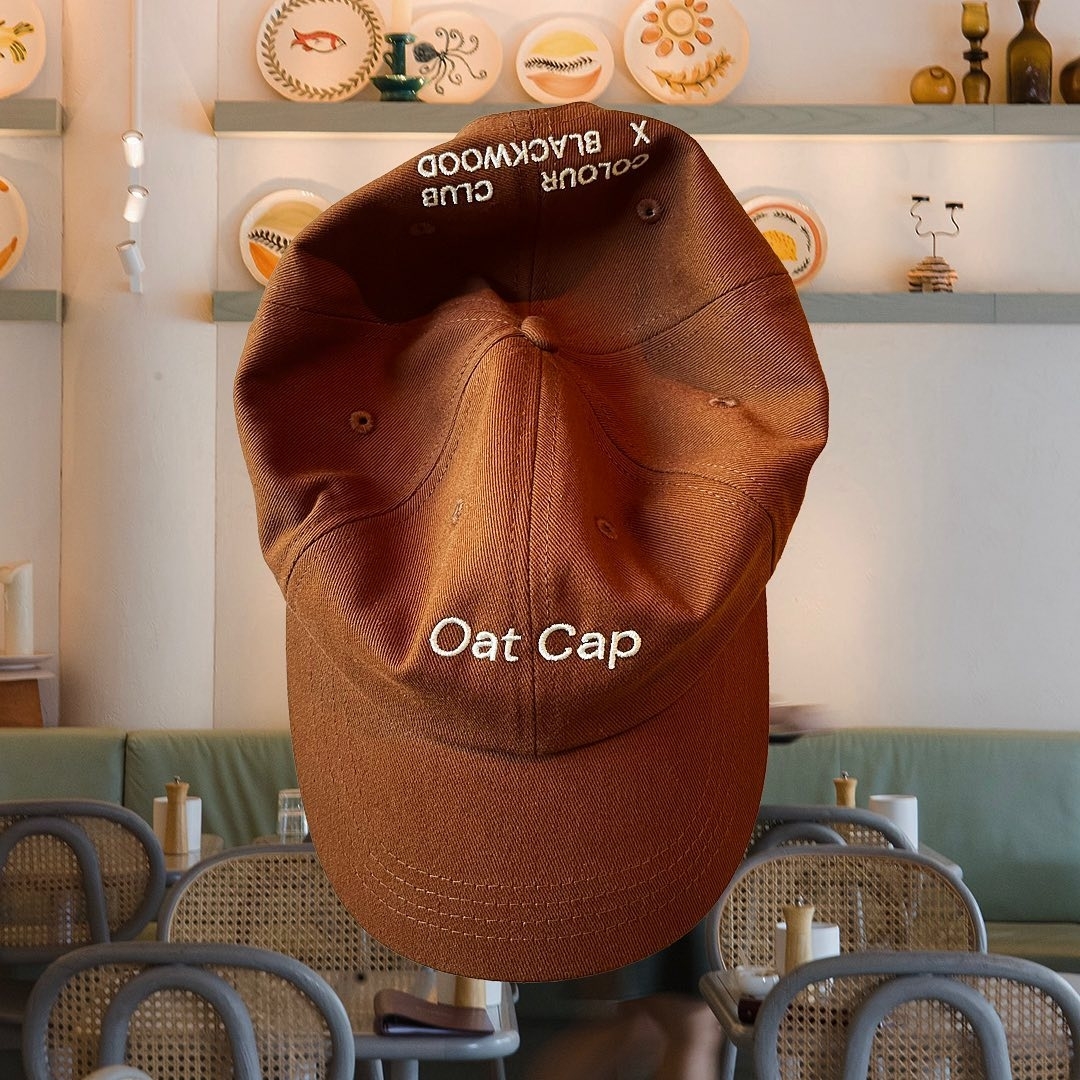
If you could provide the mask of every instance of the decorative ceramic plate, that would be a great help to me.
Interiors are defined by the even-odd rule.
[[[423,14],[412,24],[411,31],[417,39],[408,49],[407,74],[422,77],[426,80],[418,95],[421,100],[431,103],[467,103],[476,101],[491,89],[502,70],[503,52],[499,36],[485,20],[466,12],[448,9]]]
[[[814,276],[824,263],[827,245],[827,240],[823,225],[814,211],[803,203],[782,196],[762,195],[744,202],[743,207],[789,272],[796,285],[803,285]]]
[[[35,669],[39,667],[46,661],[51,658],[52,654],[27,654],[25,655],[0,655],[0,671],[15,671]]]
[[[729,0],[644,0],[629,17],[624,38],[624,56],[628,69],[636,80],[650,95],[662,102],[682,104],[708,104],[720,101],[735,88],[745,73],[749,55],[749,33],[742,17]]]
[[[384,47],[382,22],[378,10],[366,0],[280,0],[269,9],[259,30],[256,46],[258,64],[265,79],[274,90],[290,100],[332,102],[350,98],[362,89],[381,65]]]
[[[21,259],[27,242],[29,227],[25,205],[17,189],[6,179],[0,176],[0,280],[12,271]]]
[[[274,269],[293,238],[329,205],[329,201],[310,191],[302,189],[283,189],[271,193],[257,201],[243,218],[240,231],[240,247],[243,260],[250,273],[262,285],[266,285]]]
[[[46,51],[46,37],[44,20],[34,0],[0,0],[0,98],[16,94],[30,85],[39,73],[44,63]]]
[[[594,100],[606,89],[614,73],[614,58],[611,46],[604,34],[593,24],[583,19],[564,17],[545,21],[527,34],[518,51],[516,63],[518,78],[525,91],[537,101],[549,104]]]

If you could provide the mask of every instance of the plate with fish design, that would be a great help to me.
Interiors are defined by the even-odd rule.
[[[41,71],[46,56],[46,37],[44,21],[40,10],[34,0],[0,0],[0,98],[4,98],[18,93],[28,87]]]
[[[671,104],[711,104],[722,100],[736,87],[747,69],[749,54],[749,34],[745,21],[730,0],[644,0],[628,19],[624,39],[624,58],[631,75],[654,99]]]
[[[245,266],[259,284],[266,285],[272,273],[290,243],[301,230],[329,206],[328,200],[309,190],[290,188],[273,192],[258,200],[242,219],[239,238],[241,253]]]
[[[28,219],[25,205],[18,191],[10,181],[0,176],[0,280],[13,270],[20,260],[24,252],[28,236]]]
[[[772,195],[760,195],[743,202],[743,208],[762,234],[787,270],[796,286],[804,285],[820,270],[825,260],[827,241],[824,226],[815,211],[805,204],[794,199]]]
[[[614,73],[614,56],[610,43],[602,32],[589,20],[565,17],[548,20],[537,26],[526,35],[518,50],[516,63],[518,79],[527,93],[537,101],[548,104],[595,100],[607,87]]]
[[[478,100],[493,87],[502,69],[503,51],[499,36],[489,24],[477,16],[464,11],[441,9],[418,16],[410,29],[417,41],[408,46],[407,71],[408,75],[424,77],[425,83],[418,93],[420,100],[430,103],[469,103]]]
[[[384,40],[382,20],[377,8],[366,0],[280,0],[273,4],[263,19],[256,41],[257,62],[264,78],[275,91],[290,100],[332,102],[348,99],[364,88],[382,63]]]

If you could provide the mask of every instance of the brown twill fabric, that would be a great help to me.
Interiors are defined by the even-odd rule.
[[[701,919],[735,871],[757,813],[767,753],[768,695],[765,589],[802,501],[808,473],[827,436],[827,391],[803,312],[789,278],[695,140],[659,120],[578,104],[489,116],[329,208],[293,241],[269,284],[240,361],[235,390],[239,430],[256,497],[262,548],[287,600],[288,681],[294,749],[313,839],[339,896],[376,939],[433,968],[490,979],[537,980],[584,976],[630,963],[671,943]]]

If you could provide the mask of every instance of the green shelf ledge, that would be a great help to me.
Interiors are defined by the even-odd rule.
[[[636,102],[610,103],[610,107],[662,119],[696,135],[791,137],[866,136],[925,138],[964,136],[1064,139],[1080,138],[1080,107],[1067,105],[843,105],[731,105],[684,106]],[[502,103],[454,105],[356,100],[335,103],[219,100],[215,103],[213,122],[217,136],[326,136],[453,133],[485,114],[538,107],[535,103]]]
[[[888,293],[847,293],[803,292],[801,298],[808,320],[812,323],[1013,324],[1080,324],[1080,293],[940,293],[936,294]],[[213,317],[215,322],[248,322],[253,318],[262,296],[262,290],[214,292],[213,297]]]
[[[13,97],[0,101],[0,135],[11,136],[58,136],[62,134],[64,125],[63,109],[56,99],[42,99]]]
[[[63,296],[59,290],[6,290],[0,285],[0,322],[41,322],[60,323],[63,319]]]

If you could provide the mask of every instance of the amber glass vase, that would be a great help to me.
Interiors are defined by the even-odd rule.
[[[1009,102],[1014,104],[1035,103],[1049,104],[1051,99],[1052,73],[1052,51],[1051,44],[1035,25],[1035,18],[1040,0],[1017,0],[1023,20],[1023,27],[1008,45],[1006,62],[1007,74],[1007,97]]]
[[[1062,68],[1060,76],[1060,88],[1063,100],[1070,104],[1080,104],[1080,57],[1077,57]]]
[[[989,75],[982,69],[982,63],[988,58],[988,54],[982,47],[984,39],[989,32],[989,20],[987,0],[963,0],[961,29],[971,48],[963,53],[964,59],[969,60],[969,71],[964,74],[962,81],[963,96],[966,103],[973,104],[985,104],[989,102],[991,83]]]

